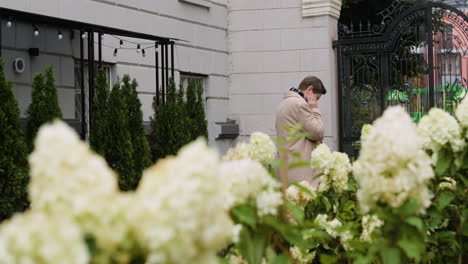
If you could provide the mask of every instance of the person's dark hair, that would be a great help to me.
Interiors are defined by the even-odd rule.
[[[307,77],[303,79],[298,88],[301,92],[304,92],[309,86],[313,86],[313,92],[317,94],[320,94],[325,95],[327,92],[321,80],[318,78],[314,76],[307,76]]]

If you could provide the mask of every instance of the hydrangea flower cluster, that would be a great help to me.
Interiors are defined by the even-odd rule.
[[[339,236],[340,234],[340,230],[342,226],[342,223],[337,219],[336,218],[330,221],[327,221],[328,217],[327,215],[323,214],[318,214],[313,222],[325,230],[331,237],[335,238]]]
[[[316,191],[316,187],[315,187],[308,182],[307,181],[303,181],[298,184],[310,191],[310,193],[306,192],[302,190],[298,187],[294,185],[289,186],[287,190],[286,191],[286,198],[287,200],[292,202],[303,207],[305,207],[308,203],[310,201],[316,198],[317,196]]]
[[[359,158],[353,165],[353,173],[360,186],[357,195],[363,214],[371,211],[380,204],[385,204],[394,208],[400,207],[406,201],[411,199],[418,203],[419,212],[424,212],[431,202],[431,195],[427,186],[427,181],[434,176],[431,164],[431,159],[423,150],[423,144],[416,130],[416,126],[401,106],[388,108],[380,119],[376,120],[368,137],[363,143]]]
[[[316,256],[316,252],[315,251],[309,252],[302,250],[298,247],[296,246],[290,248],[290,252],[292,257],[300,264],[306,264],[310,263],[314,260]]]
[[[368,135],[372,129],[372,125],[368,124],[364,124],[361,130],[361,137],[360,139],[361,143],[365,141],[366,140]]]
[[[209,148],[204,140],[200,139],[181,149],[176,157],[170,157],[161,161],[155,166],[145,171],[141,182],[136,194],[139,205],[142,209],[135,212],[132,221],[138,227],[136,231],[148,247],[150,253],[147,262],[152,263],[217,263],[216,253],[233,239],[233,232],[229,232],[235,228],[227,213],[222,199],[226,196],[223,179],[219,175],[219,158],[217,153]]]
[[[429,114],[423,117],[418,124],[418,133],[422,136],[423,140],[424,148],[432,151],[433,155],[433,160],[436,161],[439,150],[445,145],[449,145],[454,152],[458,152],[464,149],[466,144],[461,134],[461,129],[455,118],[441,109],[434,108],[429,111]]]
[[[19,214],[4,222],[0,227],[0,263],[4,264],[19,263],[59,263],[82,264],[88,264],[90,259],[87,247],[83,239],[81,230],[77,225],[70,221],[65,217],[50,217],[45,214],[34,212],[28,212],[23,214]]]
[[[332,186],[336,192],[341,192],[348,189],[348,176],[352,169],[352,167],[348,157],[345,153],[335,152],[331,152],[327,145],[321,143],[312,153],[311,162],[311,166],[313,169],[321,171],[323,174],[320,178],[320,183],[318,187],[318,192],[323,192],[328,191]]]
[[[146,263],[217,263],[216,253],[229,242],[236,239],[240,229],[234,226],[225,208],[223,200],[226,196],[226,190],[219,174],[219,155],[214,151],[209,149],[203,140],[196,141],[182,149],[177,156],[166,159],[144,172],[144,177],[136,193],[119,193],[115,175],[103,159],[91,152],[88,146],[79,140],[78,136],[62,122],[57,121],[40,129],[36,142],[36,149],[30,159],[32,179],[29,187],[32,201],[31,212],[34,217],[23,214],[11,224],[6,224],[0,231],[0,256],[4,255],[13,258],[23,258],[19,261],[8,261],[7,263],[32,263],[107,263],[111,261],[123,260],[130,261],[133,256],[146,256]],[[96,252],[89,256],[83,239],[86,234],[96,241]],[[9,231],[13,229],[20,242],[13,242],[13,231]],[[54,259],[43,261],[43,253]],[[62,224],[62,219],[69,219],[72,224]],[[65,261],[60,254],[67,254]],[[85,254],[78,252],[83,247]],[[30,256],[34,261],[27,262]],[[42,218],[35,214],[44,214]]]
[[[250,143],[248,144],[242,142],[237,144],[236,147],[230,149],[222,160],[227,161],[250,159],[257,161],[265,165],[269,164],[275,157],[276,153],[276,147],[274,143],[269,136],[263,133],[259,132],[254,132],[250,137]]]
[[[277,209],[282,203],[282,196],[279,188],[279,184],[268,172],[261,164],[253,160],[245,159],[246,160],[230,161],[221,163],[220,175],[227,191],[225,198],[225,207],[230,208],[235,205],[245,203],[252,203],[256,205],[260,216],[265,215],[277,215]]]
[[[443,177],[442,181],[438,186],[440,190],[446,189],[451,190],[456,190],[457,183],[455,179],[448,177]]]
[[[89,204],[93,204],[98,200],[115,194],[118,190],[117,179],[115,174],[107,165],[106,161],[98,155],[92,152],[88,145],[84,144],[73,130],[61,121],[56,121],[51,124],[45,125],[40,129],[35,141],[35,151],[29,156],[30,171],[29,196],[32,209],[45,211],[60,214],[64,212],[76,214],[88,209]]]
[[[371,241],[371,235],[376,228],[383,226],[384,222],[379,219],[376,215],[364,215],[362,219],[362,224],[363,230],[361,235],[361,239],[365,241]]]
[[[455,115],[460,123],[460,125],[464,128],[466,132],[465,137],[466,138],[468,139],[468,95],[458,106],[456,110]]]

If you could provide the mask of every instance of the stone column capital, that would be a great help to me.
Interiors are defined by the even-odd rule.
[[[329,16],[333,17],[337,19],[340,17],[340,13],[342,5],[342,0],[302,0],[302,17]]]

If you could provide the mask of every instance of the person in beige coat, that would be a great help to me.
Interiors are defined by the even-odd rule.
[[[309,161],[311,157],[311,152],[322,142],[324,135],[324,126],[321,113],[318,107],[317,102],[322,95],[326,94],[326,90],[319,78],[312,76],[307,76],[300,84],[298,89],[292,88],[286,93],[277,109],[276,116],[276,126],[277,136],[284,139],[288,138],[284,128],[294,126],[298,124],[302,126],[302,132],[308,133],[308,137],[302,138],[296,141],[287,143],[286,147],[288,151],[288,164],[300,160]],[[313,179],[315,172],[309,167],[288,169],[288,183],[294,182],[307,181],[314,185],[318,185],[318,181]],[[301,159],[295,158],[290,154],[294,152],[301,153]]]

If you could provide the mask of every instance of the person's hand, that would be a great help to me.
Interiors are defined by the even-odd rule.
[[[310,90],[307,90],[305,93],[305,95],[307,102],[311,108],[313,108],[317,107],[317,95],[312,92],[314,91]]]

